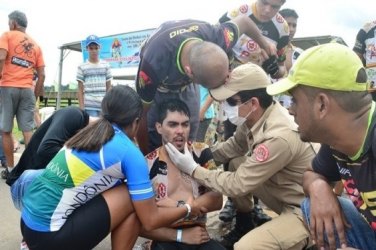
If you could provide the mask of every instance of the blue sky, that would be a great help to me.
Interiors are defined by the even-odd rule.
[[[66,43],[82,40],[89,34],[95,34],[103,36],[157,27],[162,22],[168,20],[192,18],[215,23],[223,13],[244,3],[252,1],[228,0],[162,0],[158,1],[146,0],[127,1],[115,0],[100,1],[96,0],[67,0],[63,1],[29,0],[1,0],[0,11],[0,33],[8,30],[8,14],[16,9],[26,12],[29,22],[27,32],[39,43],[43,50],[46,64],[46,86],[58,80],[58,66],[60,54],[59,46]],[[349,46],[353,46],[356,34],[363,24],[376,18],[376,5],[374,0],[287,0],[282,8],[294,8],[299,14],[298,28],[296,37],[327,35],[341,36]],[[82,60],[82,56],[76,52],[72,52],[65,58],[63,73],[63,83],[75,81],[75,74],[77,66]]]

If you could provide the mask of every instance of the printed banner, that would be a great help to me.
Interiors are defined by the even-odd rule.
[[[100,59],[110,63],[111,68],[116,68],[133,67],[138,66],[139,62],[140,62],[139,51],[142,42],[150,36],[155,29],[145,30],[121,34],[105,37],[101,37],[100,40],[101,45],[100,54]],[[84,61],[88,60],[88,52],[85,46],[85,39],[81,43],[82,52]]]

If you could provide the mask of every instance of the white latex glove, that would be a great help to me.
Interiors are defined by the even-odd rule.
[[[175,146],[168,142],[165,146],[167,152],[172,162],[183,172],[190,175],[191,176],[198,165],[194,160],[192,155],[189,151],[186,143],[185,146],[184,153],[182,153],[175,148]]]

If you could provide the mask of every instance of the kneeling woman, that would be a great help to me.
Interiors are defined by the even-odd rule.
[[[147,165],[141,152],[132,140],[136,134],[142,111],[142,103],[136,92],[128,86],[114,86],[105,96],[102,102],[102,115],[99,120],[88,126],[72,137],[50,162],[44,172],[31,183],[23,198],[24,206],[22,210],[21,227],[22,234],[30,249],[92,249],[111,232],[112,249],[131,249],[137,239],[141,224],[148,230],[169,225],[173,222],[190,214],[197,216],[200,212],[200,208],[188,205],[184,207],[170,208],[157,207],[149,178]]]

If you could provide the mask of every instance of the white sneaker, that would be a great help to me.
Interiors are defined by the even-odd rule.
[[[29,250],[29,249],[25,241],[22,241],[20,245],[20,250]]]

